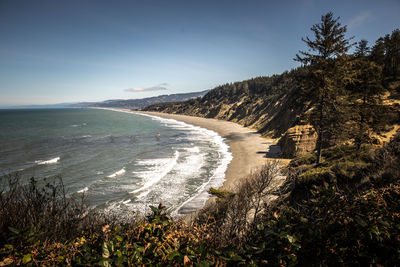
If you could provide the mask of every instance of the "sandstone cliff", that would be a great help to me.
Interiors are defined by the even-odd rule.
[[[287,157],[291,157],[295,155],[300,155],[306,153],[312,152],[315,148],[316,144],[317,134],[314,128],[310,125],[296,125],[296,126],[289,128],[280,140],[279,143],[281,147],[281,151],[283,156]]]

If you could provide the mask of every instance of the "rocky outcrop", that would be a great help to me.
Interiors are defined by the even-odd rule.
[[[296,125],[296,126],[289,128],[282,138],[280,139],[279,144],[281,148],[282,155],[286,157],[291,157],[311,152],[315,149],[316,146],[317,134],[314,128],[310,125]]]

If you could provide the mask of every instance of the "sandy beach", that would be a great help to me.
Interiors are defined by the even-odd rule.
[[[248,128],[242,126],[236,123],[220,120],[183,115],[154,112],[137,112],[157,116],[164,118],[173,119],[177,120],[211,130],[216,132],[223,137],[230,147],[233,158],[228,167],[226,174],[226,180],[222,188],[226,190],[230,190],[234,189],[240,179],[247,176],[254,170],[260,167],[269,159],[278,157],[279,147],[274,144],[274,140],[261,137],[260,134]]]

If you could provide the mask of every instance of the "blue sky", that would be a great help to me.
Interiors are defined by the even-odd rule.
[[[342,24],[348,25],[348,36],[355,36],[354,40],[367,39],[372,46],[376,39],[400,26],[400,0],[329,1],[321,0],[242,1],[175,0],[109,1],[93,0],[41,1],[0,0],[0,106],[88,101],[99,101],[109,99],[143,98],[156,95],[199,91],[212,88],[218,85],[260,76],[280,73],[299,65],[293,59],[298,50],[305,48],[300,38],[311,35],[310,26],[319,22],[322,14],[332,11],[335,16],[340,16]]]

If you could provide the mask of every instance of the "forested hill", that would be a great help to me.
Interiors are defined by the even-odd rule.
[[[120,108],[133,109],[137,109],[145,107],[153,104],[166,102],[179,101],[184,101],[193,98],[201,97],[205,95],[209,90],[203,90],[205,91],[197,92],[185,93],[165,95],[160,95],[158,96],[139,99],[117,100],[108,100],[103,102],[95,103],[90,103],[85,106],[97,107]],[[78,107],[81,104],[77,104]]]
[[[215,118],[237,122],[245,126],[254,128],[264,134],[270,134],[274,136],[279,136],[294,124],[299,123],[300,118],[297,114],[302,114],[308,107],[303,103],[299,103],[298,99],[300,91],[301,77],[304,76],[304,69],[300,68],[291,71],[269,77],[259,77],[244,81],[219,86],[208,92],[204,97],[193,99],[183,102],[162,103],[149,106],[143,109],[147,111],[156,111],[170,113],[178,113],[209,118]]]

